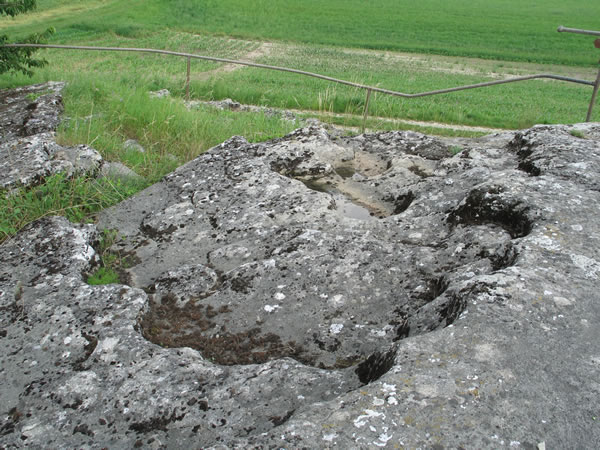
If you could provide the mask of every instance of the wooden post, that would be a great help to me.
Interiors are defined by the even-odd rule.
[[[365,132],[366,121],[368,114],[368,110],[371,93],[371,89],[367,89],[366,99],[364,108],[363,117],[363,121],[361,129],[361,133]]]
[[[191,57],[188,57],[187,60],[187,67],[186,86],[186,98],[188,102],[190,99],[190,73]]]

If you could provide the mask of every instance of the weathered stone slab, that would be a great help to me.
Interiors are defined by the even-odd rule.
[[[0,144],[16,138],[30,136],[55,130],[61,121],[61,114],[63,109],[61,92],[65,86],[65,82],[48,82],[41,84],[6,90],[0,90]]]
[[[20,187],[29,187],[41,183],[48,177],[59,173],[68,178],[83,175],[94,177],[101,176],[124,182],[140,182],[143,178],[119,162],[105,162],[96,150],[86,145],[70,146],[62,146],[56,143],[54,133],[61,121],[61,115],[63,108],[61,93],[65,86],[64,82],[48,82],[41,84],[15,89],[0,91],[0,188],[9,190]],[[129,140],[124,143],[124,150],[145,151],[136,141]]]
[[[94,176],[102,164],[102,158],[96,150],[84,145],[65,147],[58,145],[55,141],[54,132],[61,120],[60,116],[63,110],[61,93],[66,83],[60,82],[47,82],[47,83],[9,90],[0,91],[0,189],[12,189],[17,187],[34,185],[43,181],[46,177],[60,173],[68,177],[85,174]]]
[[[74,147],[64,147],[56,144],[54,134],[49,132],[37,134],[29,137],[19,138],[0,144],[0,188],[7,189],[23,186],[30,186],[38,183],[49,176],[61,173],[68,177],[87,174],[94,176],[102,164],[103,159],[96,150],[88,146],[82,145]]]
[[[600,258],[598,167],[600,124],[576,125],[586,139],[572,135],[573,126],[541,127],[474,140],[441,140],[414,133],[393,133],[333,138],[320,128],[306,128],[269,143],[252,144],[235,137],[171,173],[164,180],[102,214],[98,225],[75,226],[60,218],[50,218],[33,225],[0,247],[1,397],[4,411],[0,444],[6,446],[110,448],[114,447],[415,448],[531,448],[591,448],[600,440],[597,405],[600,394],[599,296]],[[124,285],[88,286],[83,279],[99,261],[95,250],[101,228],[117,229],[123,238],[111,249],[130,256],[135,265],[123,269]],[[452,157],[454,145],[464,149]]]

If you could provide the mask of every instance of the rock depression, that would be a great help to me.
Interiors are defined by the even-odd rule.
[[[599,221],[600,125],[546,126],[473,140],[443,140],[405,131],[345,137],[314,126],[300,129],[283,138],[255,145],[236,136],[166,176],[162,181],[102,214],[96,225],[74,225],[62,218],[43,218],[0,246],[1,394],[3,412],[0,444],[7,448],[24,446],[70,448],[140,447],[389,448],[536,448],[543,441],[549,448],[588,447],[600,441],[600,341],[598,334]],[[119,238],[109,250],[128,263],[118,268],[122,284],[90,287],[84,280],[100,263],[102,230],[117,230]],[[586,138],[570,135],[575,128]]]

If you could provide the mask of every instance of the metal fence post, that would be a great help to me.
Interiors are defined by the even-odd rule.
[[[596,100],[596,98],[600,84],[600,67],[599,69],[593,90],[592,96],[591,99],[586,118],[586,122],[590,122],[594,105]],[[599,49],[600,49],[600,39],[596,39],[594,42],[594,46]],[[600,65],[600,60],[599,63]]]
[[[594,105],[596,100],[597,95],[600,85],[600,69],[599,69],[593,90],[592,96],[590,102],[586,118],[586,122],[590,122]]]
[[[361,133],[365,132],[366,121],[368,114],[368,110],[371,93],[371,89],[367,89],[366,99],[364,109],[363,116],[363,120],[361,129]]]
[[[186,86],[186,98],[188,102],[190,99],[190,71],[191,61],[191,57],[188,56],[187,61],[187,67]]]

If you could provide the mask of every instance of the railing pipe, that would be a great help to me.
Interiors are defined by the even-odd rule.
[[[405,98],[415,98],[441,94],[476,88],[498,85],[535,79],[552,79],[571,82],[585,85],[594,86],[594,82],[550,74],[538,74],[480,83],[444,89],[411,94],[376,87],[352,82],[310,72],[289,68],[229,59],[205,56],[181,52],[176,52],[164,50],[141,48],[104,47],[73,46],[42,44],[5,44],[4,47],[17,47],[50,48],[81,50],[104,51],[141,52],[147,53],[162,54],[226,63],[242,65],[299,74],[325,80],[358,88]]]
[[[362,130],[360,131],[364,133],[366,125],[366,120],[367,120],[369,104],[371,93],[371,89],[367,89],[366,97],[363,114]]]
[[[595,83],[592,95],[588,109],[586,118],[586,122],[590,122],[593,110],[593,109],[596,99],[600,85],[600,69],[599,69]]]
[[[600,36],[600,31],[587,30],[581,29],[571,28],[565,27],[561,25],[561,26],[558,27],[557,31],[560,32],[567,32],[571,33],[589,35],[596,36]]]

